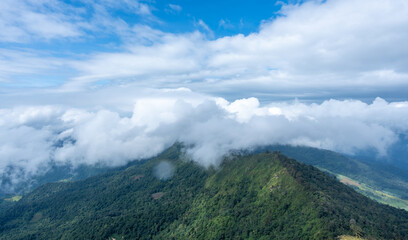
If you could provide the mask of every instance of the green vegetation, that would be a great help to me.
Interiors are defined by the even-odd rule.
[[[21,200],[22,196],[21,195],[18,195],[14,196],[10,198],[6,198],[3,200],[13,202],[19,202],[17,201]]]
[[[372,199],[395,207],[408,210],[408,172],[389,165],[376,162],[369,163],[350,158],[338,153],[326,150],[306,147],[283,145],[273,145],[266,148],[272,151],[276,150],[281,152],[285,155],[304,163],[312,165],[322,170],[338,177],[346,177],[360,183],[361,187],[352,186],[355,190]]]
[[[22,196],[20,195],[14,195],[16,196],[11,196],[7,198],[0,199],[0,215],[5,211],[16,203],[20,200],[21,200]]]
[[[224,162],[220,169],[205,169],[187,160],[182,155],[181,146],[176,145],[158,157],[147,162],[139,163],[124,169],[76,182],[65,182],[45,184],[26,196],[0,215],[0,239],[336,239],[340,236],[357,236],[367,239],[408,239],[408,212],[377,203],[365,197],[328,175],[311,166],[301,164],[278,153],[265,153],[254,155],[236,155]],[[166,181],[155,178],[153,170],[164,159],[175,167],[174,176]]]
[[[348,185],[364,195],[369,197],[381,203],[393,206],[399,208],[404,209],[408,211],[408,200],[405,200],[393,195],[392,193],[383,192],[375,189],[370,186],[363,183],[360,183],[354,180],[340,174],[336,174],[337,178],[343,183],[347,185]]]

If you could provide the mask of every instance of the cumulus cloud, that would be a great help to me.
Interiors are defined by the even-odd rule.
[[[211,29],[201,20],[195,23],[207,35],[199,31],[188,33],[167,33],[142,24],[130,24],[110,14],[112,9],[135,12],[148,20],[151,15],[149,7],[136,1],[80,1],[77,7],[68,6],[63,2],[19,0],[19,9],[9,0],[0,2],[0,25],[4,31],[0,35],[1,42],[18,42],[38,39],[81,38],[91,32],[112,33],[121,37],[124,44],[107,52],[97,52],[71,60],[51,58],[45,54],[20,49],[0,52],[0,82],[47,72],[71,69],[70,78],[61,88],[36,90],[26,94],[14,90],[0,95],[0,179],[9,178],[11,184],[45,172],[51,164],[120,166],[132,160],[146,158],[156,155],[177,141],[188,145],[187,155],[204,166],[218,165],[223,156],[233,149],[249,149],[257,146],[278,143],[319,147],[351,154],[364,149],[372,149],[385,156],[389,147],[397,141],[399,134],[408,134],[408,102],[388,102],[380,98],[368,103],[357,100],[328,100],[321,103],[287,102],[260,103],[259,98],[242,98],[242,96],[347,96],[381,96],[385,93],[405,95],[408,88],[408,31],[408,3],[403,0],[345,0],[307,1],[303,4],[283,6],[280,16],[262,23],[258,32],[245,36],[240,34],[216,39],[211,38]],[[112,81],[114,86],[98,89],[95,85],[107,83],[102,81]],[[232,94],[241,98],[235,101],[225,100]]]
[[[77,166],[83,164],[92,165],[121,166],[130,161],[154,156],[176,142],[182,142],[189,146],[186,150],[191,159],[206,167],[219,164],[223,156],[233,150],[248,149],[276,143],[318,147],[350,154],[360,150],[375,149],[379,155],[386,155],[389,147],[398,141],[398,134],[408,134],[408,102],[387,102],[379,97],[369,104],[356,100],[330,100],[317,104],[307,104],[296,101],[261,105],[256,98],[241,99],[231,102],[222,98],[206,97],[184,89],[172,90],[161,90],[154,96],[134,97],[132,110],[126,111],[109,108],[98,109],[76,108],[60,106],[40,106],[0,109],[0,176],[11,178],[13,182],[23,181],[34,175],[43,173],[51,163],[56,164]],[[183,92],[188,93],[183,98]]]
[[[58,121],[58,117],[61,113],[59,109],[55,107],[46,106],[30,107],[8,109],[0,109],[0,186],[3,188],[12,189],[15,184],[21,182],[28,181],[32,176],[45,173],[48,169],[54,144],[56,140],[56,134],[61,126]]]

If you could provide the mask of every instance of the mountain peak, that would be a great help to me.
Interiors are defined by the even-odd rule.
[[[111,237],[130,239],[301,239],[335,239],[342,235],[362,236],[368,239],[405,239],[408,234],[408,212],[379,204],[363,196],[314,167],[296,161],[286,157],[279,152],[266,152],[258,154],[235,155],[225,160],[218,169],[206,169],[182,158],[180,147],[174,146],[156,158],[122,170],[71,183],[59,183],[46,185],[25,196],[13,207],[0,217],[0,236],[12,239],[36,238],[41,239],[64,239],[80,238],[107,239]],[[155,168],[164,161],[168,161],[174,169],[174,173],[168,178],[164,179],[156,177]]]

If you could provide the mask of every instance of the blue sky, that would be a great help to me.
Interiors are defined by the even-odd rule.
[[[66,23],[76,23],[74,17],[80,17],[84,21],[90,21],[101,16],[95,16],[97,11],[104,11],[105,17],[121,21],[130,27],[136,24],[142,24],[169,33],[185,33],[199,31],[209,34],[210,39],[241,34],[247,35],[253,32],[257,32],[262,21],[268,20],[277,16],[285,1],[270,1],[266,0],[250,1],[239,0],[235,1],[230,0],[224,1],[139,1],[123,1],[123,3],[109,3],[104,5],[102,0],[101,8],[90,1],[65,0],[60,2],[60,8],[75,8],[70,10],[77,13],[65,14],[73,18]],[[118,46],[122,44],[121,36],[108,29],[101,29],[97,31],[84,31],[79,38],[63,38],[59,37],[44,39],[39,36],[31,38],[29,42],[18,39],[14,41],[0,41],[0,46],[6,48],[18,48],[25,47],[38,50],[48,50],[52,55],[63,56],[75,53],[82,54],[97,51],[113,51],[112,46]],[[30,1],[19,1],[24,5],[28,5],[31,11],[48,15],[64,10],[51,8],[53,4],[37,4],[30,4]],[[148,13],[138,13],[137,6],[133,9],[128,6],[132,2],[146,6]],[[24,26],[15,24],[17,28],[24,28]],[[204,24],[209,28],[205,29]],[[211,31],[210,35],[207,30]]]
[[[5,32],[0,41],[0,47],[6,51],[14,51],[10,54],[15,57],[56,58],[60,61],[68,60],[83,59],[95,53],[121,51],[132,37],[138,38],[137,30],[126,37],[126,31],[136,25],[144,26],[167,33],[184,34],[200,30],[209,40],[239,34],[248,34],[258,31],[261,22],[274,17],[283,5],[283,2],[259,0],[255,2],[249,1],[144,1],[82,1],[76,0],[68,1],[38,1],[20,0],[16,2],[10,1],[3,2],[2,17],[1,22]],[[61,85],[76,75],[76,70],[69,67],[41,71],[41,67],[30,69],[29,74],[24,74],[26,69],[17,69],[9,72],[3,71],[1,77],[0,86],[4,89],[10,88],[51,87]],[[31,22],[10,19],[11,17],[22,18],[25,14],[38,15]],[[2,58],[11,64],[14,59],[6,53]],[[51,26],[46,24],[47,19],[53,21]],[[18,63],[20,59],[15,59],[16,65],[25,68]],[[9,30],[11,36],[6,36]],[[59,32],[66,30],[66,34]]]
[[[0,23],[2,30],[0,36],[0,90],[4,93],[21,89],[27,93],[32,88],[72,91],[90,89],[107,85],[128,84],[144,87],[159,88],[186,87],[202,93],[221,96],[231,99],[254,96],[264,101],[299,99],[318,101],[331,98],[341,99],[354,98],[371,101],[376,97],[382,97],[388,100],[404,100],[406,96],[408,77],[407,63],[406,4],[402,1],[384,3],[360,1],[356,3],[345,1],[243,1],[139,1],[133,0],[115,1],[111,0],[97,1],[86,0],[56,1],[9,0],[1,2]]]
[[[198,20],[203,20],[214,33],[214,37],[218,37],[229,36],[242,33],[246,35],[253,32],[258,31],[261,21],[270,19],[276,16],[284,2],[263,0],[252,1],[242,0],[235,1],[231,0],[221,1],[193,1],[175,1],[169,5],[169,1],[156,1],[157,10],[156,15],[165,22],[164,27],[160,29],[175,32],[181,32],[194,31]],[[174,10],[168,6],[179,6]]]
[[[193,160],[206,166],[219,164],[223,156],[233,149],[246,149],[255,146],[275,143],[311,146],[352,154],[362,151],[372,152],[382,158],[393,156],[392,149],[406,149],[408,130],[408,2],[404,0],[340,0],[278,1],[198,1],[76,0],[66,1],[44,0],[1,0],[0,5],[0,179],[8,174],[17,182],[43,173],[51,163],[79,165],[88,164],[124,165],[129,161],[153,156],[178,141],[192,147],[188,152]],[[406,165],[406,160],[401,160],[399,164]],[[13,168],[20,172],[7,172]]]

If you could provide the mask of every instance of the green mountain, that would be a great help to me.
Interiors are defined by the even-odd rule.
[[[316,167],[335,176],[344,183],[352,187],[359,192],[379,202],[403,209],[408,210],[408,171],[393,166],[388,164],[374,161],[363,161],[351,158],[332,151],[307,147],[284,145],[275,145],[263,148],[262,151],[266,149],[270,151],[279,151],[288,157],[293,158],[299,161]]]
[[[260,148],[248,153],[270,151],[279,151],[287,156],[316,167],[323,171],[335,176],[341,181],[366,196],[379,202],[395,207],[404,209],[408,211],[408,171],[383,162],[354,159],[332,151],[300,146],[280,145],[275,145]],[[2,179],[3,185],[0,186],[0,212],[7,208],[22,195],[31,191],[40,185],[51,182],[66,181],[76,181],[113,170],[103,166],[86,166],[84,165],[74,169],[70,166],[54,166],[44,175],[38,176],[32,179],[28,182],[23,182],[13,185],[13,191],[9,192],[2,192],[2,190],[7,189],[7,179]]]
[[[0,239],[196,239],[335,239],[343,235],[355,235],[370,239],[408,239],[408,212],[374,202],[314,167],[290,159],[277,152],[252,155],[235,155],[225,160],[220,169],[204,169],[188,160],[183,154],[180,146],[176,145],[154,159],[144,162],[137,163],[127,168],[76,182],[64,182],[47,184],[26,195],[0,215]]]

